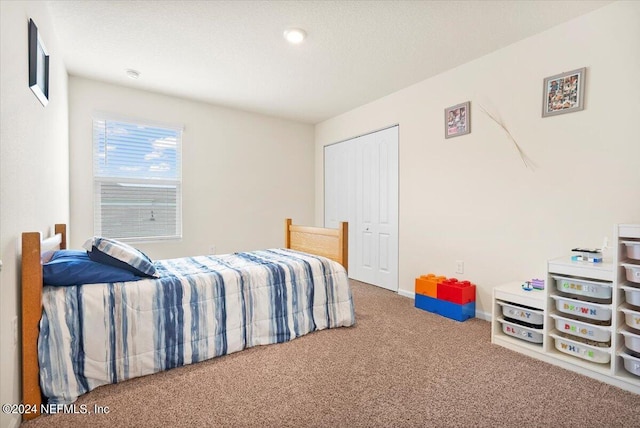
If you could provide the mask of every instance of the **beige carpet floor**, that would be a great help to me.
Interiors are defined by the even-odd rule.
[[[316,332],[283,344],[258,347],[190,366],[99,388],[81,397],[75,404],[108,408],[109,414],[43,416],[22,425],[29,428],[52,427],[370,427],[640,427],[640,396],[499,347],[490,343],[490,323],[476,319],[461,323],[413,308],[413,300],[372,286],[352,281],[357,321],[357,326]]]

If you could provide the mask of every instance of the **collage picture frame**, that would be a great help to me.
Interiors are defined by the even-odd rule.
[[[546,117],[584,110],[585,75],[586,73],[586,67],[585,67],[551,76],[544,79],[542,117]]]
[[[451,138],[471,133],[470,110],[470,100],[447,108],[445,108],[445,138]]]

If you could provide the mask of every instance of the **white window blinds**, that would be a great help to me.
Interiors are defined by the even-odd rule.
[[[137,241],[171,239],[181,238],[182,229],[181,218],[181,150],[182,130],[177,128],[155,126],[111,120],[93,119],[94,195],[94,231],[95,235],[128,241]]]

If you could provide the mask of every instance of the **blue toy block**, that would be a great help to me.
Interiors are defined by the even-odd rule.
[[[424,310],[431,312],[436,312],[436,307],[438,299],[427,296],[420,294],[415,294],[415,307]]]
[[[450,302],[443,300],[436,300],[434,312],[445,317],[458,321],[464,321],[471,318],[475,318],[475,313],[476,307],[475,302],[464,304],[458,304]]]

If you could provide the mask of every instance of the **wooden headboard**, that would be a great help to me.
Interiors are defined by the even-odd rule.
[[[326,257],[339,263],[348,270],[348,223],[342,221],[338,229],[324,228],[292,225],[292,219],[285,219],[285,247],[296,250]]]
[[[57,249],[66,249],[66,224],[55,224],[54,236],[43,240],[39,232],[26,232],[22,234],[22,261],[21,306],[22,328],[22,404],[36,407],[36,413],[24,413],[23,418],[28,420],[34,418],[39,414],[42,398],[39,380],[38,347],[39,325],[42,314],[42,293],[43,285],[42,256],[44,252]]]

